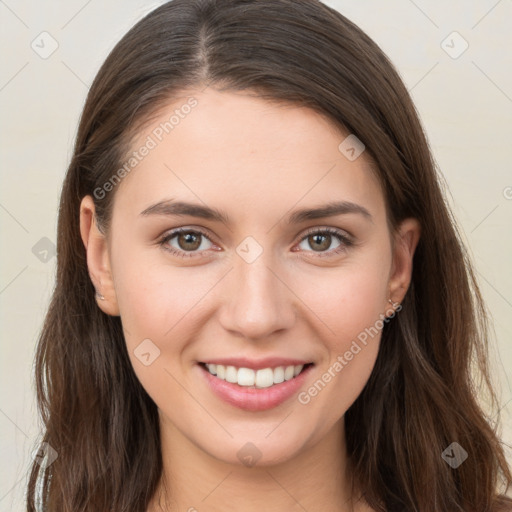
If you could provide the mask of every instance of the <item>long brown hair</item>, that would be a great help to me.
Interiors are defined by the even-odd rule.
[[[179,91],[207,84],[228,90],[250,90],[267,99],[309,107],[326,116],[348,133],[355,134],[365,145],[384,190],[391,230],[407,217],[418,218],[423,233],[415,254],[412,281],[399,315],[384,327],[380,352],[369,382],[345,416],[347,446],[354,477],[369,504],[378,511],[496,511],[512,502],[499,495],[510,487],[512,476],[494,428],[477,402],[476,395],[481,383],[496,407],[487,367],[488,319],[472,268],[446,202],[428,144],[410,96],[393,65],[374,42],[343,15],[315,0],[173,0],[153,11],[130,30],[110,53],[91,86],[80,122],[73,155],[62,190],[58,222],[56,285],[38,344],[36,360],[37,398],[44,425],[43,440],[59,454],[50,466],[33,464],[28,490],[28,511],[35,511],[39,481],[43,510],[50,512],[145,511],[162,474],[157,408],[134,375],[126,350],[120,318],[106,315],[97,307],[79,229],[79,204],[84,195],[93,195],[99,224],[108,229],[115,189],[98,198],[93,192],[112,178],[138,126]],[[469,459],[454,470],[440,455],[454,441],[468,452]]]

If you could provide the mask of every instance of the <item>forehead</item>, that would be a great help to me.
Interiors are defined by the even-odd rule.
[[[132,141],[130,150],[124,161],[126,172],[116,192],[124,206],[147,206],[156,200],[178,196],[182,199],[209,202],[227,211],[237,207],[236,216],[247,215],[251,212],[271,220],[278,209],[290,208],[297,203],[311,204],[342,200],[365,203],[377,214],[384,209],[384,200],[377,180],[370,168],[365,154],[351,161],[340,148],[349,134],[343,132],[332,122],[312,109],[266,101],[248,92],[220,91],[208,88],[203,91],[188,91],[159,109]]]

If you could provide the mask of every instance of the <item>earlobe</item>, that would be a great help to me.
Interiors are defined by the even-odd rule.
[[[413,257],[421,235],[421,227],[419,221],[414,218],[407,218],[400,225],[395,239],[394,248],[392,270],[389,282],[389,297],[396,302],[402,302],[411,282],[413,265]]]
[[[88,195],[83,198],[80,207],[80,231],[82,240],[86,251],[88,271],[92,282],[96,290],[96,301],[101,310],[107,314],[114,316],[119,316],[119,310],[114,285],[111,268],[108,245],[106,237],[99,229],[95,217],[95,206],[92,197]]]

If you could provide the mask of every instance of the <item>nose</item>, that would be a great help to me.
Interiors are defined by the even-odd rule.
[[[287,280],[276,271],[264,252],[255,262],[248,263],[241,258],[236,258],[234,269],[228,277],[226,297],[220,316],[220,321],[224,329],[235,333],[240,337],[253,340],[269,338],[273,333],[291,328],[295,321],[296,314],[294,294],[288,287]]]

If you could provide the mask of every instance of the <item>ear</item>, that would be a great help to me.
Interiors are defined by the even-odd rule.
[[[98,294],[105,298],[100,298],[96,296],[97,303],[101,310],[107,314],[114,316],[119,316],[119,310],[112,275],[107,237],[98,229],[95,216],[95,206],[92,197],[89,195],[83,198],[80,208],[80,227],[81,237],[85,247],[87,255],[87,265],[92,282]]]
[[[395,303],[401,303],[409,287],[412,278],[413,258],[421,233],[421,227],[418,220],[414,218],[409,218],[402,221],[394,238],[393,259],[388,286],[389,290],[389,298]],[[389,302],[387,305],[389,309]]]

